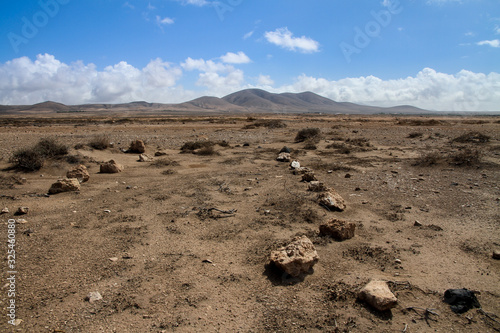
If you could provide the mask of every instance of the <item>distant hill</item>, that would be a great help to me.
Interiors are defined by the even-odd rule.
[[[311,92],[293,93],[272,93],[259,89],[246,89],[228,95],[222,98],[206,96],[182,103],[174,104],[151,103],[143,101],[135,101],[130,103],[112,104],[98,104],[66,105],[60,103],[49,101],[32,105],[16,105],[10,106],[0,105],[0,114],[45,113],[100,112],[133,114],[134,112],[159,114],[168,112],[181,113],[191,112],[200,113],[299,113],[352,114],[376,114],[380,113],[401,114],[423,114],[432,112],[407,105],[386,108],[362,105],[351,103],[334,101]]]

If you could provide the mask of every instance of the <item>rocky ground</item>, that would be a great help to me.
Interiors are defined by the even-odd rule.
[[[9,208],[0,217],[3,254],[0,331],[8,332],[448,332],[496,332],[500,330],[500,261],[492,258],[493,251],[500,249],[500,118],[353,116],[298,116],[262,115],[254,117],[199,117],[55,119],[0,118],[0,209]],[[319,259],[311,271],[294,278],[270,263],[271,252],[304,235],[313,243]],[[32,172],[15,170],[9,160],[18,149],[35,146],[43,138],[53,138],[71,148],[66,156],[47,159],[40,170]],[[290,170],[290,163],[275,161],[284,145],[291,149],[291,159],[312,170],[317,180],[336,191],[345,201],[345,211],[334,211],[318,205],[318,193],[308,190],[308,183]],[[9,298],[7,248],[9,219],[16,219],[16,326],[8,324],[7,309]],[[385,281],[399,302],[391,310],[379,311],[358,298],[360,290],[372,279]],[[443,300],[446,289],[465,288],[474,291],[481,307],[456,315]],[[48,195],[50,186],[80,163],[86,166],[91,177],[78,190]],[[319,233],[319,226],[335,218],[355,224],[355,237],[339,242]],[[149,161],[139,162],[139,153],[125,153],[133,140],[143,140]],[[113,160],[125,168],[117,174],[100,173],[100,164]],[[319,136],[300,143],[294,140],[301,129],[319,129]],[[212,142],[218,144],[192,151],[181,146],[189,142]],[[101,150],[88,147],[96,139],[112,141],[112,147]],[[15,215],[18,207],[29,207],[27,215]]]

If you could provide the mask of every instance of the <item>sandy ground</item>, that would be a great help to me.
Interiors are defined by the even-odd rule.
[[[262,115],[257,118],[281,119],[286,128],[251,127],[255,120],[244,117],[206,117],[101,121],[11,120],[3,118],[0,130],[0,209],[7,207],[11,213],[0,215],[3,259],[0,332],[448,332],[498,332],[500,325],[500,261],[492,259],[492,252],[500,247],[500,118],[401,118],[386,116],[346,116],[316,117]],[[73,166],[62,159],[47,161],[41,170],[29,173],[10,169],[9,158],[16,149],[30,146],[49,136],[71,147],[69,152],[89,168],[90,180],[81,185],[81,191],[46,196],[49,187]],[[307,235],[313,242],[320,257],[312,273],[293,279],[269,264],[269,253],[298,235]],[[293,175],[288,164],[275,161],[282,146],[292,147],[292,157],[314,170],[317,178],[340,193],[347,205],[345,212],[331,212],[318,205],[315,193],[309,192],[300,175]],[[357,300],[358,291],[372,278],[387,280],[399,303],[390,311],[380,312]],[[28,223],[16,224],[16,318],[19,326],[8,325],[7,306],[12,298],[8,296],[7,220],[23,218]],[[443,300],[445,289],[464,288],[476,291],[481,307],[457,316]],[[318,226],[334,217],[356,223],[356,237],[340,243],[318,235]],[[227,146],[216,145],[214,156],[179,152],[186,141],[227,141]],[[136,139],[145,140],[148,156],[160,150],[168,154],[148,162],[138,162],[138,155],[120,152]],[[298,143],[293,140],[300,129],[320,128],[321,140],[315,143]],[[450,158],[467,149],[480,152],[480,160],[467,165],[454,163]],[[489,143],[451,142],[455,138],[474,130],[490,137]],[[86,146],[96,135],[107,134],[115,147],[96,151]],[[99,174],[99,163],[112,159],[125,166],[123,173]],[[235,214],[203,214],[209,208],[236,210]],[[91,303],[84,299],[92,291],[98,291],[104,299]],[[30,207],[27,216],[13,216],[18,207]],[[437,164],[425,165],[431,151]]]

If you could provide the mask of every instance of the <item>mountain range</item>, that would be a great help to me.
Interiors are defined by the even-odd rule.
[[[201,97],[187,102],[175,104],[150,103],[142,101],[118,104],[95,104],[67,105],[49,101],[32,105],[0,105],[0,114],[49,113],[105,112],[110,113],[152,113],[156,114],[169,113],[286,113],[363,114],[376,114],[380,113],[395,114],[415,114],[430,113],[428,111],[411,106],[405,105],[386,108],[382,107],[368,106],[345,102],[337,102],[311,92],[293,93],[272,93],[258,89],[247,89],[230,94],[222,98],[207,96]]]

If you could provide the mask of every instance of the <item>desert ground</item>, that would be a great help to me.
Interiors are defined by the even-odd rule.
[[[500,332],[500,261],[492,258],[493,251],[500,249],[500,117],[268,115],[110,117],[50,116],[0,116],[0,209],[7,208],[9,212],[0,215],[3,252],[0,332]],[[320,258],[313,270],[297,278],[291,277],[269,263],[270,252],[305,234],[313,243]],[[347,208],[342,212],[325,209],[287,162],[279,162],[275,159],[283,146],[290,147],[292,159],[313,170],[317,179],[343,196]],[[42,138],[52,138],[69,148],[68,155],[47,159],[41,169],[29,172],[13,168],[12,157],[17,150],[36,145]],[[358,298],[358,291],[372,279],[386,280],[399,303],[391,310],[379,312]],[[8,323],[8,220],[16,219],[16,327]],[[51,185],[80,163],[87,167],[91,178],[76,191],[47,195]],[[445,290],[463,288],[474,291],[481,307],[456,315],[443,300]],[[355,237],[341,242],[319,234],[319,225],[335,218],[356,224]],[[151,161],[139,162],[138,154],[125,153],[133,140],[143,140]],[[112,174],[99,173],[99,164],[111,160],[123,165],[123,172]],[[320,134],[300,143],[295,140],[300,130],[318,128]],[[209,142],[209,150],[180,150],[189,142]],[[96,140],[109,140],[109,148],[95,149],[88,144]],[[98,291],[103,299],[90,302],[87,295]],[[26,215],[15,215],[18,207],[29,207]]]

